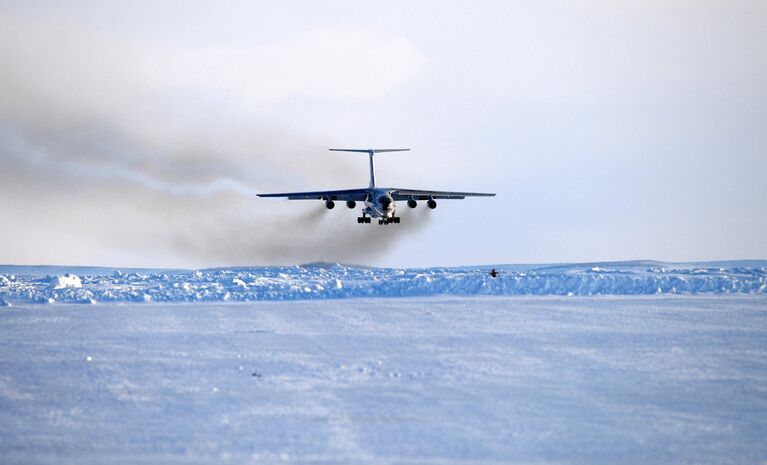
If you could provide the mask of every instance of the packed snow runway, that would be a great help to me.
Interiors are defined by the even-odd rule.
[[[140,463],[459,464],[554,463],[634,463],[761,464],[767,455],[767,296],[755,295],[560,297],[453,296],[308,300],[286,302],[23,304],[0,308],[0,463]]]

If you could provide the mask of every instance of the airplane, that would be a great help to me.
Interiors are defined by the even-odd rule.
[[[416,208],[418,201],[425,201],[430,209],[436,209],[438,199],[463,199],[467,197],[493,197],[495,193],[454,192],[395,188],[385,188],[377,187],[375,181],[374,155],[379,153],[409,151],[411,149],[347,149],[331,148],[330,151],[363,153],[367,153],[369,157],[370,173],[369,187],[357,189],[322,191],[280,193],[258,194],[259,197],[285,197],[289,200],[323,200],[327,209],[333,209],[336,201],[344,201],[349,209],[354,209],[357,202],[363,202],[362,216],[357,218],[358,224],[370,224],[373,218],[377,218],[379,225],[400,224],[400,217],[396,216],[396,201],[406,201],[409,208]]]

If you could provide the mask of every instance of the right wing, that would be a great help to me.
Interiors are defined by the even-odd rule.
[[[300,192],[280,193],[258,194],[259,197],[285,197],[290,200],[307,200],[311,199],[316,200],[324,200],[357,201],[364,201],[368,194],[369,189],[350,189],[346,190],[320,191]]]
[[[486,197],[491,197],[497,195],[494,193],[458,192],[448,191],[442,191],[420,190],[395,188],[390,191],[392,196],[395,201],[414,199],[413,200],[446,199],[463,199],[466,197],[473,197],[477,196]]]

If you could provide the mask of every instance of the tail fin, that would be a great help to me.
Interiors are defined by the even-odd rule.
[[[330,151],[350,152],[361,153],[366,153],[369,155],[370,171],[370,188],[375,188],[375,175],[374,166],[373,155],[377,153],[394,152],[407,151],[411,150],[409,148],[401,149],[349,149],[329,148]]]

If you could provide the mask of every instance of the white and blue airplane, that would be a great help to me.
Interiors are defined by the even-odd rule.
[[[285,197],[290,200],[323,200],[327,209],[333,209],[336,201],[345,201],[348,208],[354,209],[357,202],[363,202],[362,216],[357,218],[358,224],[371,223],[371,218],[377,218],[379,225],[385,225],[393,223],[400,223],[400,217],[396,216],[396,201],[407,201],[408,208],[416,208],[418,201],[426,201],[428,208],[436,209],[438,199],[463,199],[467,197],[493,197],[496,193],[456,192],[377,187],[375,183],[374,154],[388,152],[408,151],[411,149],[335,149],[331,148],[332,151],[365,153],[369,154],[370,174],[369,188],[322,191],[258,194],[259,197]]]

